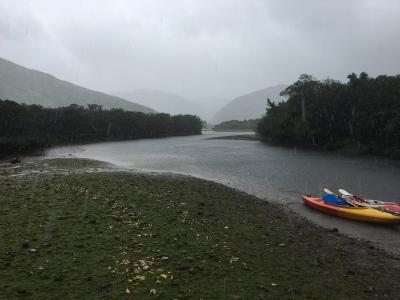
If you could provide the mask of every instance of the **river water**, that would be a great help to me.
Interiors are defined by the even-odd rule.
[[[302,194],[320,195],[324,186],[333,190],[343,188],[355,194],[365,195],[375,199],[400,202],[400,164],[383,158],[365,157],[353,157],[336,154],[269,146],[257,141],[229,139],[228,136],[245,134],[243,132],[237,133],[205,132],[200,136],[178,137],[170,138],[100,143],[51,149],[46,155],[56,157],[72,153],[75,157],[95,159],[109,162],[121,167],[145,171],[171,172],[189,175],[215,181],[241,190],[272,202],[276,202],[289,209],[289,213],[296,212],[317,224],[327,228],[336,228],[341,232],[354,237],[369,240],[377,246],[400,255],[400,226],[385,226],[368,224],[341,219],[320,213],[304,206],[301,199]]]

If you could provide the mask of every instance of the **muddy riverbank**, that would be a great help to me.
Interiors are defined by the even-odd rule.
[[[279,206],[213,182],[177,175],[142,174],[120,170],[101,162],[73,159],[56,159],[52,160],[37,160],[14,166],[2,165],[0,175],[0,230],[1,234],[0,259],[2,267],[0,271],[0,298],[51,299],[55,297],[62,298],[106,299],[137,298],[256,299],[260,298],[283,299],[346,299],[395,299],[398,295],[400,264],[398,257],[374,248],[371,244],[346,237],[337,232],[321,228],[298,216],[287,212]],[[379,265],[379,277],[375,272]]]
[[[320,195],[325,187],[335,190],[343,188],[353,193],[387,201],[399,201],[400,197],[400,165],[396,162],[380,158],[356,157],[337,154],[303,150],[295,148],[273,147],[257,141],[229,139],[209,139],[243,134],[244,133],[216,133],[209,132],[201,136],[105,143],[55,148],[46,153],[48,157],[75,157],[93,159],[110,162],[122,168],[153,172],[177,173],[213,181],[235,188],[267,201],[283,205],[290,212],[296,212],[314,223],[329,229],[337,228],[341,232],[354,238],[368,240],[378,247],[399,255],[400,251],[400,226],[378,226],[360,222],[355,222],[330,216],[304,206],[300,196],[304,194]]]

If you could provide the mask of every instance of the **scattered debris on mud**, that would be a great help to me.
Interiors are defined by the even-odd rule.
[[[189,299],[300,299],[394,299],[398,296],[400,265],[398,258],[372,247],[367,243],[347,238],[336,232],[320,228],[297,216],[291,215],[274,205],[216,183],[182,176],[153,175],[119,171],[102,162],[69,159],[41,160],[19,164],[19,168],[9,165],[0,165],[0,231],[1,235],[0,254],[0,298],[51,299],[55,298],[110,299],[130,298]]]

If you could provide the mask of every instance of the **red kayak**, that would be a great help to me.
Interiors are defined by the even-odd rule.
[[[376,200],[370,199],[363,197],[351,194],[343,189],[339,189],[339,191],[342,195],[342,198],[345,199],[349,200],[353,203],[358,206],[364,206],[377,209],[386,212],[396,215],[400,215],[400,205],[396,203],[392,202],[387,202]]]
[[[313,208],[325,213],[353,220],[368,222],[377,223],[400,223],[400,216],[399,216],[386,212],[368,207],[343,206],[327,203],[321,198],[314,197],[308,196],[303,196],[303,200],[305,204]]]
[[[380,207],[373,207],[379,209],[383,211],[391,213],[396,215],[400,215],[400,205],[394,204],[390,204],[392,205],[383,205]]]

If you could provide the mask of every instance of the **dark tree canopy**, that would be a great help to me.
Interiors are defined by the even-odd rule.
[[[311,145],[317,147],[328,149],[335,149],[348,146],[357,147],[366,152],[396,156],[400,156],[400,75],[394,76],[381,75],[375,78],[370,77],[364,72],[358,76],[353,73],[348,76],[348,82],[344,83],[329,79],[321,81],[307,75],[301,75],[298,80],[281,93],[288,96],[288,100],[277,105],[268,103],[267,112],[258,125],[257,131],[265,140],[276,143]]]
[[[86,108],[74,104],[66,107],[54,108],[44,108],[38,105],[26,105],[7,100],[0,100],[0,156],[15,154],[60,143],[71,143],[113,140],[120,140],[163,137],[183,135],[201,134],[202,124],[199,117],[191,115],[180,115],[172,116],[168,114],[147,114],[140,112],[125,111],[120,109],[103,110],[100,105],[91,104]]]
[[[248,120],[242,120],[244,121],[235,120],[225,121],[218,124],[213,127],[214,130],[255,130],[257,126],[259,119],[250,119]]]

